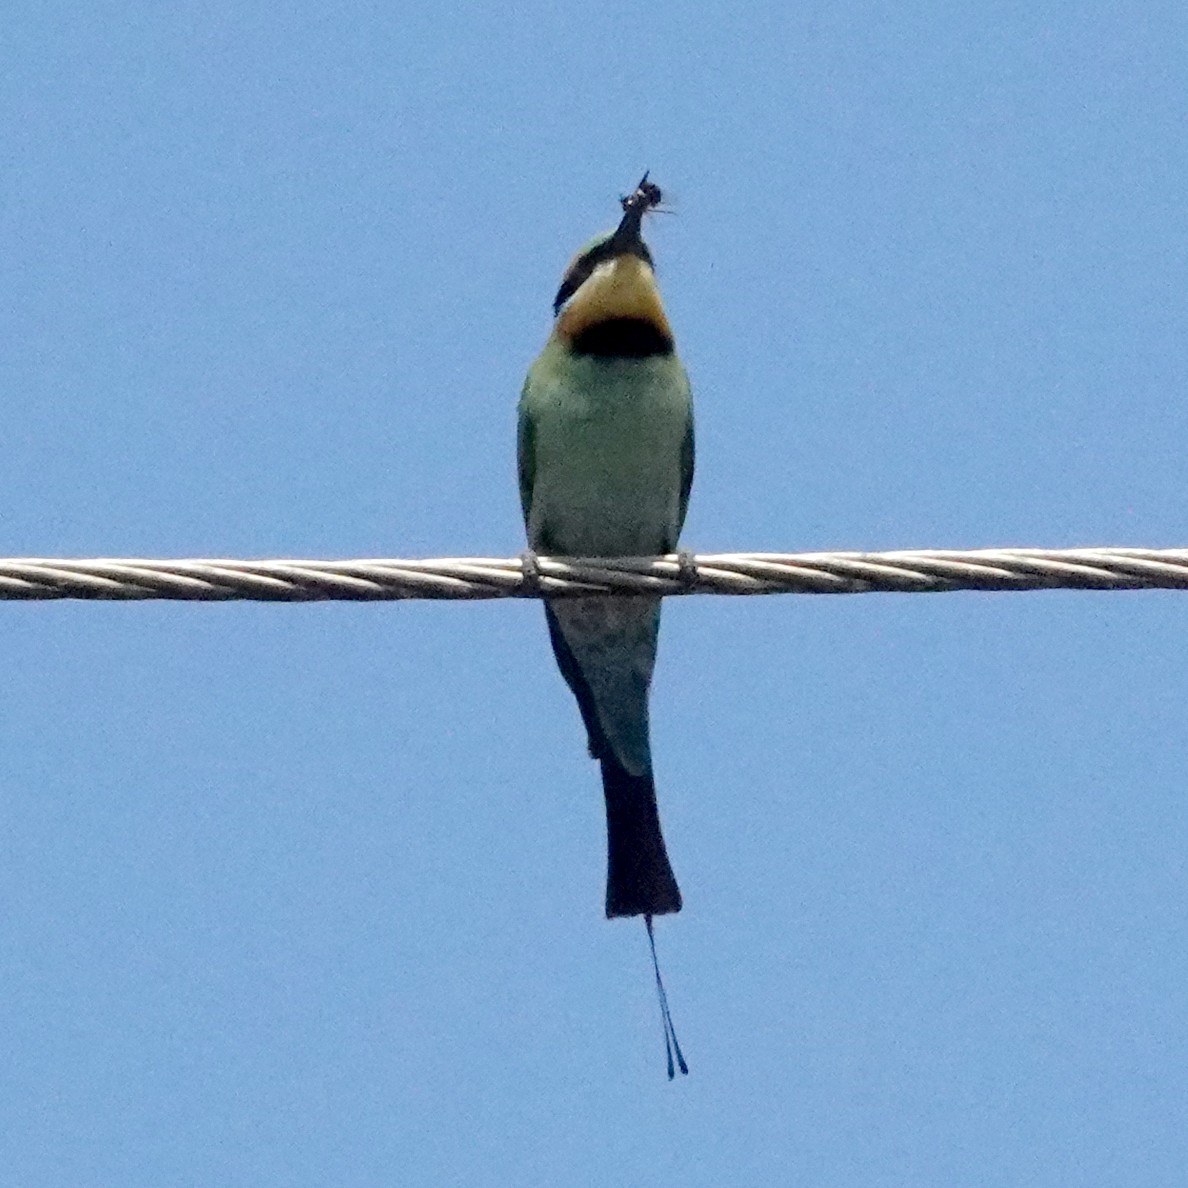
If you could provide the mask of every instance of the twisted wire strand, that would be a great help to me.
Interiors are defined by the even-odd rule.
[[[599,595],[772,594],[906,593],[1059,589],[1123,590],[1188,588],[1188,549],[1092,547],[1052,550],[1029,548],[863,552],[676,554],[666,556],[581,559],[526,555],[514,558],[289,560],[91,558],[0,558],[0,600],[79,599],[105,600],[286,601],[531,598]]]

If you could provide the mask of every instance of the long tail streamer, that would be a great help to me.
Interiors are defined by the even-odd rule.
[[[670,1081],[674,1079],[676,1066],[683,1075],[687,1075],[689,1070],[680,1047],[672,1020],[667,996],[659,968],[656,952],[652,916],[647,914],[645,920],[661,1011],[665,1037],[668,1077]]]

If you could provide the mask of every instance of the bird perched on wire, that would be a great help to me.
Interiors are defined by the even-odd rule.
[[[655,281],[652,256],[640,233],[644,215],[661,201],[661,190],[645,176],[622,204],[619,227],[587,244],[568,266],[554,300],[554,328],[542,352],[529,369],[519,405],[518,450],[520,492],[530,550],[543,554],[588,557],[674,553],[685,517],[694,468],[694,442],[691,391]],[[576,699],[588,735],[590,755],[600,762],[606,806],[608,857],[606,916],[645,916],[669,1049],[669,1077],[674,1076],[672,1050],[683,1073],[688,1071],[676,1041],[655,956],[652,917],[681,910],[682,900],[661,833],[650,748],[648,699],[656,653],[661,599],[645,595],[625,597],[579,597],[547,601],[545,609],[556,662]]]

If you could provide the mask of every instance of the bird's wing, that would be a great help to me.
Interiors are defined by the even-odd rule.
[[[524,520],[527,526],[532,502],[535,477],[535,425],[526,401],[528,384],[526,382],[518,413],[517,446],[518,473],[521,502]]]
[[[695,443],[693,415],[690,407],[685,435],[682,442],[680,462],[680,478],[681,482],[679,508],[679,519],[677,527],[678,537],[685,520],[694,473],[695,457]],[[676,544],[675,539],[671,544],[674,549]]]

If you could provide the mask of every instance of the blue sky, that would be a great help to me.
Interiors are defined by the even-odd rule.
[[[642,925],[603,920],[604,840],[599,781],[534,603],[282,606],[12,604],[2,607],[0,982],[2,1183],[18,1186],[501,1184],[1180,1185],[1188,1158],[1188,822],[1184,594],[1038,593],[668,600],[652,711],[662,811],[687,908],[657,933],[690,1078],[668,1085]],[[699,550],[1188,544],[1186,16],[1182,5],[873,3],[404,5],[44,3],[7,13],[1,83],[0,555],[509,556],[523,547],[514,474],[514,404],[570,253],[617,217],[616,199],[649,167],[679,213],[648,228],[697,408],[699,466],[684,543]]]

